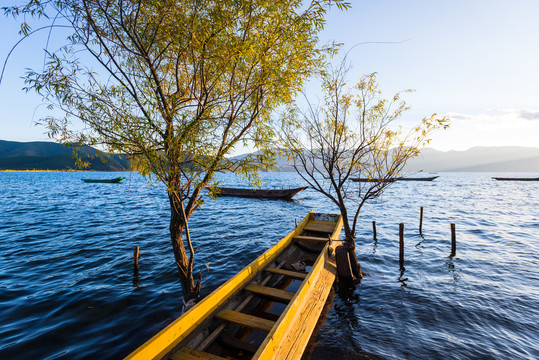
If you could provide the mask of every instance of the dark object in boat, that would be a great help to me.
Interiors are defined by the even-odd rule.
[[[539,181],[539,177],[535,178],[513,178],[497,177],[493,177],[493,179],[500,181]]]
[[[240,359],[300,359],[317,324],[335,279],[336,267],[334,254],[335,247],[340,246],[339,236],[343,223],[341,215],[325,214],[315,214],[310,212],[294,230],[237,274],[129,355],[123,360],[172,359],[208,359],[222,360],[231,358]],[[306,250],[299,244],[312,244],[312,249]]]
[[[107,179],[82,179],[83,182],[90,183],[119,183],[122,179],[123,181],[124,177],[117,177],[119,178]]]
[[[402,177],[391,179],[377,179],[355,178],[351,178],[352,181],[359,182],[384,182],[405,181],[431,181],[439,177],[440,176],[434,176],[432,177]]]
[[[217,187],[218,191],[214,192],[214,195],[219,196],[233,196],[242,197],[257,198],[280,199],[289,199],[298,193],[306,189],[307,187],[296,188],[290,189],[260,189],[238,188],[221,187]]]

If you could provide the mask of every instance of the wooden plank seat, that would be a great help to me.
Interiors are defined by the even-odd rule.
[[[307,276],[308,274],[306,273],[288,270],[283,269],[279,268],[268,268],[264,271],[269,272],[275,274],[282,275],[301,280],[304,280]]]
[[[246,286],[245,290],[261,295],[276,301],[288,303],[294,297],[295,293],[293,292],[255,284],[251,284]]]
[[[295,236],[294,238],[295,240],[299,240],[313,242],[327,242],[328,240],[328,238],[319,237],[309,236]]]
[[[226,360],[225,358],[212,354],[194,349],[184,346],[171,356],[171,360]]]
[[[225,309],[227,310],[223,310],[216,315],[217,318],[251,328],[253,329],[260,330],[267,332],[271,331],[271,330],[275,323],[274,321],[264,319],[254,316],[246,314],[231,310]]]

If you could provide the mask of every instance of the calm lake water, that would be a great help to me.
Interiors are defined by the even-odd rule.
[[[443,173],[433,182],[396,182],[377,204],[366,205],[360,219],[358,235],[358,257],[367,275],[350,299],[335,298],[326,320],[316,337],[317,344],[311,359],[539,359],[539,182],[496,182],[486,173]],[[121,175],[117,173],[60,173],[0,173],[0,359],[118,359],[125,356],[181,314],[181,294],[168,233],[168,202],[163,186],[149,187],[144,179],[136,173],[125,173],[126,180],[119,184],[88,184],[80,182],[82,177],[107,178]],[[294,219],[302,219],[308,211],[336,212],[336,207],[309,188],[290,201],[225,198],[210,200],[193,216],[190,225],[195,246],[199,248],[197,267],[204,270],[207,262],[211,268],[202,293],[207,294],[236,273],[294,228]],[[263,173],[267,187],[303,186],[301,179],[294,173]],[[405,222],[405,270],[401,273],[398,263],[398,225]],[[450,259],[450,223],[455,223],[457,230],[457,256]],[[139,278],[133,275],[133,248],[140,245],[141,256]],[[237,185],[242,182],[229,173],[221,176],[224,185]],[[424,206],[423,237],[418,233],[419,211]],[[378,241],[372,239],[372,220],[377,221]]]

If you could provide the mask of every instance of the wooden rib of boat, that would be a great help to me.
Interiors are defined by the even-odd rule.
[[[124,177],[116,177],[118,178],[108,179],[82,179],[83,182],[90,183],[118,183],[124,179]]]
[[[300,359],[316,325],[335,279],[336,269],[333,249],[341,241],[337,241],[343,224],[341,215],[317,214],[310,212],[296,228],[253,262],[128,356],[125,360],[172,359]]]
[[[493,179],[500,181],[539,181],[539,177],[537,178],[521,178],[519,177],[515,178],[497,177],[493,177]]]
[[[216,191],[213,192],[214,195],[219,196],[230,196],[243,197],[256,198],[279,199],[289,199],[298,193],[306,189],[307,187],[296,188],[288,189],[259,189],[241,188],[219,187],[215,187]]]
[[[379,179],[375,178],[371,179],[365,178],[351,178],[352,181],[359,182],[385,182],[406,181],[431,181],[439,177],[440,176],[433,176],[431,177],[404,177],[385,179]]]

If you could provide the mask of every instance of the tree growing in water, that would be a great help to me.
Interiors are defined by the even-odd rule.
[[[348,68],[344,60],[339,67],[321,73],[321,90],[323,99],[321,105],[314,104],[307,99],[307,111],[302,110],[297,104],[290,105],[282,116],[281,149],[289,158],[298,174],[315,190],[329,198],[339,209],[342,216],[345,238],[355,278],[361,278],[361,273],[355,252],[356,227],[361,209],[365,203],[378,197],[400,176],[408,160],[417,156],[422,148],[430,141],[429,137],[434,130],[448,127],[448,119],[434,115],[422,119],[420,123],[406,133],[396,124],[403,112],[409,109],[399,92],[390,99],[383,98],[376,81],[375,73],[362,77],[358,83],[350,87],[346,83]],[[352,182],[352,178],[365,178],[373,181],[359,182]]]
[[[131,158],[137,170],[152,181],[156,179],[166,185],[170,207],[170,237],[185,300],[196,298],[200,291],[202,275],[194,276],[195,251],[189,234],[188,219],[201,206],[203,189],[214,184],[216,171],[231,170],[257,182],[256,172],[260,165],[272,165],[273,151],[269,145],[274,132],[270,123],[270,114],[283,102],[290,101],[313,70],[319,66],[326,51],[318,47],[318,33],[323,28],[325,14],[332,4],[344,10],[350,5],[342,0],[313,0],[305,5],[305,1],[200,0],[27,0],[26,4],[3,8],[5,14],[21,18],[53,19],[43,28],[64,27],[71,32],[65,45],[57,51],[48,53],[48,61],[42,71],[28,71],[26,78],[27,90],[36,90],[54,108],[61,110],[62,117],[52,116],[39,120],[49,129],[49,135],[61,142],[98,146],[107,151],[125,154]],[[240,161],[231,161],[226,157],[234,147],[247,141],[261,151]],[[21,27],[24,35],[32,34],[30,26],[24,21]]]

